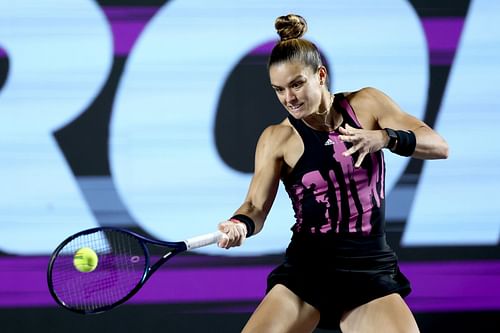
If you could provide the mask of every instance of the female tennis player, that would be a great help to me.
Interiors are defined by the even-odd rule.
[[[242,332],[311,332],[317,327],[328,329],[340,329],[344,332],[418,332],[418,326],[403,298],[410,293],[410,283],[399,270],[396,255],[385,241],[384,182],[385,170],[383,149],[396,154],[422,159],[440,159],[448,157],[448,146],[444,139],[423,122],[404,112],[385,94],[374,88],[365,88],[358,91],[332,94],[327,87],[328,73],[314,44],[301,37],[307,29],[306,21],[300,16],[291,14],[277,18],[275,27],[282,40],[273,47],[268,64],[271,85],[281,103],[290,115],[279,124],[266,128],[259,139],[256,150],[255,171],[245,201],[230,219],[219,224],[219,229],[229,236],[218,243],[220,247],[228,248],[241,245],[246,238],[261,231],[276,195],[280,178],[288,192],[295,213],[296,221],[292,228],[293,236],[287,249],[284,262],[270,273],[266,295],[245,326]]]

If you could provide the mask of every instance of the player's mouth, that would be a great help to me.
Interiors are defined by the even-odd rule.
[[[301,104],[293,105],[288,105],[288,109],[292,112],[294,113],[299,112],[304,103],[299,103]]]

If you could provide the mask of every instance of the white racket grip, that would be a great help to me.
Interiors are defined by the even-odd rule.
[[[185,245],[186,243],[187,250],[190,250],[202,247],[216,243],[226,235],[219,231],[215,232],[197,236],[184,240]]]

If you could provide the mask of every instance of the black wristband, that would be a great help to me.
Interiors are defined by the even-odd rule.
[[[393,148],[395,148],[395,145],[398,139],[398,137],[396,131],[390,128],[385,128],[385,130],[389,138],[389,141],[386,147],[392,151]]]
[[[399,155],[404,156],[411,156],[414,152],[416,148],[416,138],[415,134],[411,131],[405,131],[399,130],[395,131],[398,137],[396,145],[391,151]]]
[[[246,236],[247,238],[253,235],[255,230],[255,224],[253,220],[249,217],[245,215],[241,214],[238,214],[231,217],[230,220],[232,220],[234,219],[245,224],[247,229],[247,234]]]

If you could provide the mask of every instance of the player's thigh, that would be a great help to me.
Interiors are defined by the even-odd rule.
[[[250,318],[242,332],[247,333],[301,333],[312,332],[318,324],[320,316],[319,311],[309,304],[303,301],[285,286],[278,284],[272,288],[262,301]]]
[[[415,318],[406,304],[399,294],[394,293],[374,300],[345,313],[342,318],[340,325],[343,333],[349,333],[360,332],[367,333],[375,332],[396,333],[418,333],[419,331]]]

